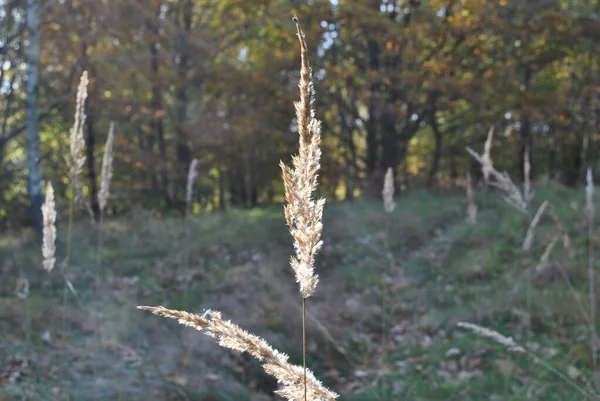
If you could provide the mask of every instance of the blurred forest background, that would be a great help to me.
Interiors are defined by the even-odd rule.
[[[269,401],[278,385],[247,357],[217,348],[212,339],[135,309],[135,305],[162,305],[195,313],[210,307],[299,361],[303,360],[299,298],[289,264],[293,246],[283,214],[284,190],[278,160],[288,163],[299,147],[293,102],[298,99],[300,48],[291,16],[297,14],[306,33],[316,95],[316,116],[323,121],[318,193],[328,199],[323,218],[323,247],[316,260],[320,284],[308,307],[308,366],[345,401],[432,400],[600,400],[599,276],[600,223],[593,182],[600,174],[600,0],[0,0],[0,400],[134,400]],[[91,208],[70,209],[75,196],[67,165],[78,85],[85,70],[89,76],[85,126],[84,193]],[[50,181],[57,195],[56,270],[44,273],[39,239],[32,227],[40,227],[43,196]],[[490,153],[497,170],[506,170],[516,185],[483,190],[482,167],[464,148],[482,152],[491,126],[495,129]],[[474,322],[513,337],[539,359],[514,354],[457,328],[458,321]],[[97,200],[106,139],[114,122],[112,194],[102,214]],[[391,167],[398,201],[394,210],[380,202],[384,176]],[[196,168],[192,206],[186,201],[189,166]],[[507,205],[501,195],[521,199],[521,183],[526,204]]]
[[[69,193],[64,158],[78,80],[83,70],[88,70],[91,78],[87,103],[85,184],[96,218],[99,213],[96,197],[103,147],[111,120],[115,122],[115,175],[109,213],[118,213],[135,205],[162,211],[183,210],[187,170],[193,158],[199,161],[194,211],[252,207],[283,201],[278,159],[288,160],[296,145],[292,103],[296,97],[298,48],[290,31],[292,13],[300,15],[308,36],[317,94],[316,107],[324,124],[323,163],[319,188],[330,201],[352,199],[363,194],[379,195],[385,169],[393,167],[398,188],[424,185],[451,188],[468,172],[480,177],[479,167],[464,149],[466,145],[481,150],[489,126],[496,126],[495,164],[517,178],[521,176],[525,149],[531,150],[532,178],[556,180],[571,187],[580,183],[588,165],[597,170],[600,118],[600,2],[596,0],[350,0],[68,0],[0,0],[0,224],[18,226],[30,221],[29,204],[39,211],[44,181],[53,181],[59,200]]]

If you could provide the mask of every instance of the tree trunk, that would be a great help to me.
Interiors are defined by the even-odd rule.
[[[427,185],[431,188],[435,182],[435,178],[439,167],[439,163],[442,155],[442,134],[437,123],[436,112],[435,110],[429,113],[430,123],[434,134],[435,142],[435,148],[432,162],[431,167],[429,173]]]
[[[218,204],[221,211],[225,211],[226,209],[226,202],[225,177],[225,173],[223,169],[219,169],[218,187],[219,185]]]
[[[520,156],[518,160],[519,164],[518,169],[521,173],[522,182],[525,182],[525,169],[524,171],[525,156],[526,152],[529,152],[530,173],[530,178],[532,181],[534,173],[533,152],[533,138],[531,134],[531,128],[530,119],[528,114],[523,114],[521,123],[521,141]],[[527,64],[525,68],[524,85],[525,91],[529,90],[530,81],[532,77],[532,67]]]
[[[88,175],[90,195],[90,202],[92,217],[95,222],[99,221],[100,215],[100,210],[97,196],[98,192],[97,183],[97,176],[95,168],[96,163],[95,160],[95,145],[96,141],[95,122],[95,115],[91,106],[88,110],[87,123],[86,154],[86,162],[88,171]],[[94,104],[92,101],[90,104]]]
[[[396,124],[396,117],[394,113],[392,105],[388,104],[380,119],[382,135],[382,155],[380,176],[383,177],[387,169],[391,167],[394,172],[394,176],[397,176],[396,172],[399,162],[399,141]]]
[[[378,107],[377,94],[379,90],[379,85],[377,81],[371,83],[370,92],[371,90],[368,108],[369,119],[366,127],[367,135],[366,141],[367,153],[366,157],[367,187],[368,191],[374,195],[379,192],[379,188],[374,188],[378,185],[375,183],[379,164],[379,152],[380,148],[379,125],[377,109]],[[380,67],[380,48],[376,39],[368,39],[369,72],[374,73],[378,71]]]
[[[164,130],[163,118],[164,114],[163,105],[163,96],[160,82],[159,43],[158,39],[160,34],[158,23],[160,16],[160,11],[162,6],[162,2],[158,2],[153,18],[147,22],[148,29],[152,34],[152,39],[149,44],[150,56],[151,83],[152,87],[151,108],[152,112],[153,130],[158,142],[160,157],[160,163],[158,163],[158,174],[160,177],[160,182],[159,186],[163,192],[167,205],[171,204],[167,189],[169,186],[167,168],[167,151]]]
[[[547,167],[548,171],[548,176],[549,180],[553,180],[555,178],[556,160],[556,148],[555,144],[556,140],[556,135],[553,128],[551,126],[547,145],[548,163]]]
[[[579,180],[580,173],[582,170],[582,142],[584,141],[579,140],[575,134],[570,134],[564,141],[562,145],[563,164],[562,168],[563,174],[563,182],[566,186],[575,187]]]
[[[27,66],[27,79],[25,109],[27,148],[28,182],[28,189],[31,207],[31,213],[36,229],[41,233],[43,225],[43,219],[41,211],[41,207],[43,203],[41,180],[41,174],[39,165],[40,149],[40,142],[38,126],[39,113],[38,108],[39,61],[40,55],[40,9],[39,0],[27,0],[27,20],[28,44],[26,52]]]
[[[190,52],[190,46],[189,42],[192,20],[193,1],[187,0],[183,3],[181,11],[182,29],[177,40],[179,49],[178,54],[179,59],[178,68],[178,75],[179,83],[177,87],[175,95],[176,101],[176,114],[177,118],[175,131],[176,135],[175,145],[176,147],[176,173],[179,178],[176,182],[180,182],[176,189],[176,196],[181,193],[185,193],[186,179],[187,172],[191,159],[191,150],[188,145],[187,141],[188,139],[184,129],[184,125],[186,121],[188,101],[188,79]]]

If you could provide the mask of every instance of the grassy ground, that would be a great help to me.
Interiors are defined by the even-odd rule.
[[[533,208],[548,198],[571,238],[569,250],[558,240],[544,269],[535,269],[547,245],[558,232],[548,213],[542,219],[531,252],[520,250],[528,221],[489,191],[476,194],[480,212],[476,226],[466,224],[464,199],[457,197],[438,197],[419,190],[399,200],[394,213],[388,216],[379,202],[359,202],[326,206],[323,249],[316,264],[321,280],[315,296],[309,299],[309,366],[344,400],[582,400],[582,391],[593,391],[589,327],[584,318],[589,306],[587,271],[588,236],[583,209],[583,192],[551,186],[538,190]],[[300,301],[288,261],[292,248],[280,208],[199,216],[188,219],[160,218],[142,210],[120,220],[109,220],[103,229],[102,248],[98,247],[99,228],[82,223],[76,227],[67,274],[78,296],[67,290],[59,268],[48,275],[39,268],[41,258],[38,245],[26,234],[0,238],[0,399],[127,400],[268,400],[275,384],[252,359],[222,349],[200,333],[135,309],[136,304],[158,304],[200,313],[205,307],[221,310],[226,318],[261,336],[300,364]],[[488,326],[513,337],[565,376],[561,380],[538,362],[456,328],[457,321],[468,321]],[[29,296],[22,300],[13,293],[20,276],[30,280]],[[66,237],[62,234],[58,257],[64,257]],[[594,227],[593,247],[598,238]]]

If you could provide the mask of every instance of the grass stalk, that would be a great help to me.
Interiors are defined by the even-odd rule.
[[[307,376],[306,343],[306,298],[302,296],[302,344],[303,364],[303,368],[304,390],[304,401],[307,401],[307,391],[308,387],[307,382]]]
[[[595,374],[598,370],[598,345],[596,327],[596,283],[594,263],[593,236],[593,226],[595,211],[594,201],[593,200],[595,188],[593,180],[592,170],[588,167],[586,175],[586,186],[585,190],[586,198],[586,208],[585,208],[587,220],[587,260],[589,288],[590,327],[591,331],[590,335],[592,358],[592,367]],[[600,378],[596,375],[595,386],[600,390]]]
[[[178,320],[182,324],[192,327],[218,339],[221,346],[249,353],[261,361],[266,372],[275,377],[282,386],[276,393],[290,400],[333,401],[339,396],[324,387],[307,368],[307,343],[306,334],[307,298],[312,295],[318,282],[318,277],[314,272],[315,256],[321,247],[322,217],[325,199],[314,200],[312,196],[317,187],[317,173],[320,168],[320,121],[316,119],[313,107],[313,87],[310,67],[308,62],[306,37],[300,26],[298,18],[294,16],[299,41],[301,46],[300,99],[295,105],[299,137],[299,153],[292,158],[292,168],[280,163],[285,191],[286,204],[284,208],[285,218],[294,241],[295,255],[291,257],[290,266],[294,271],[299,287],[302,300],[302,344],[303,362],[302,366],[291,365],[287,360],[287,356],[277,351],[260,338],[244,331],[238,326],[222,319],[219,312],[208,310],[201,316],[160,307],[138,306],[139,309],[147,310],[159,315]]]

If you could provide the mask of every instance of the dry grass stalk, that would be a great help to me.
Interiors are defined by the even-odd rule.
[[[588,223],[588,271],[589,293],[590,300],[591,336],[592,362],[594,370],[597,370],[599,364],[597,354],[599,346],[597,341],[596,330],[596,284],[594,262],[592,238],[594,214],[595,214],[595,210],[593,198],[595,190],[593,179],[592,171],[589,166],[586,173],[586,186],[585,190],[586,196],[586,205],[585,210]]]
[[[506,347],[509,351],[514,352],[525,353],[526,351],[524,348],[513,340],[512,337],[507,337],[503,335],[496,331],[471,323],[465,322],[456,323],[458,326],[469,330],[480,336],[488,338]]]
[[[469,330],[477,335],[488,338],[506,347],[508,351],[513,352],[521,353],[525,354],[531,358],[537,363],[541,365],[548,371],[555,375],[566,383],[570,385],[587,399],[597,399],[597,397],[579,384],[533,353],[514,341],[511,337],[507,337],[494,330],[471,323],[463,322],[458,322],[458,326]]]
[[[509,175],[505,172],[500,172],[494,168],[490,155],[491,141],[493,133],[493,127],[488,134],[488,138],[485,145],[484,154],[480,155],[469,147],[465,148],[478,162],[481,166],[484,178],[488,184],[498,188],[504,192],[505,192],[504,198],[506,202],[521,212],[526,213],[527,211],[528,202],[519,189],[512,181]],[[488,180],[491,176],[494,180],[492,181]]]
[[[525,239],[522,245],[522,249],[525,251],[529,251],[533,243],[534,236],[535,234],[535,230],[543,213],[548,205],[548,201],[546,199],[540,206],[537,211],[528,228],[527,234]]]
[[[546,247],[543,254],[542,255],[539,262],[535,268],[534,271],[538,274],[543,273],[546,269],[548,267],[550,255],[554,248],[559,238],[555,236],[552,240]]]
[[[550,212],[553,219],[561,234],[563,246],[570,254],[570,256],[574,256],[574,252],[571,246],[571,239],[566,229],[562,223],[559,217],[554,208],[551,204],[550,206]]]
[[[307,46],[304,33],[299,24],[298,18],[294,17],[301,49],[300,101],[295,103],[299,134],[299,154],[292,159],[293,169],[280,162],[284,184],[287,204],[284,209],[285,217],[293,237],[296,253],[290,263],[296,275],[302,297],[303,357],[303,367],[292,365],[288,362],[287,356],[273,349],[262,339],[246,332],[233,323],[223,320],[218,312],[208,310],[201,316],[190,314],[186,312],[169,310],[163,307],[152,307],[142,306],[137,308],[151,311],[156,314],[176,319],[182,324],[190,326],[218,339],[221,346],[249,353],[261,361],[266,372],[276,378],[283,387],[276,393],[290,400],[334,400],[338,396],[324,387],[306,367],[306,298],[312,294],[319,279],[314,273],[315,255],[321,247],[322,216],[325,199],[313,200],[312,196],[317,184],[317,172],[320,167],[320,122],[316,119],[312,108],[313,98],[313,90],[310,67],[307,58]],[[194,179],[192,171],[196,169],[190,166],[190,176]]]
[[[186,200],[187,210],[190,210],[192,200],[193,196],[193,189],[195,181],[198,175],[197,167],[198,165],[198,159],[193,159],[190,164],[187,177],[186,188]]]
[[[533,194],[531,191],[531,174],[530,151],[528,145],[525,150],[524,157],[524,164],[523,168],[524,174],[524,196],[525,202],[529,203],[533,198]]]
[[[42,246],[43,264],[44,269],[49,272],[54,268],[56,259],[55,260],[56,244],[55,246],[56,238],[56,226],[55,228],[56,212],[54,192],[51,182],[49,182],[47,186],[45,202],[42,206],[43,224],[43,242]]]
[[[489,129],[484,148],[484,153],[482,157],[484,161],[482,164],[482,171],[485,183],[487,185],[489,181],[490,171],[490,166],[492,166],[491,153],[491,149],[493,140],[494,130],[494,125]]]
[[[158,315],[178,320],[180,324],[194,328],[218,340],[221,346],[234,350],[248,353],[262,362],[264,370],[269,374],[275,377],[282,386],[277,392],[281,396],[289,400],[301,400],[304,396],[304,372],[302,367],[290,364],[286,355],[272,348],[262,339],[245,331],[238,326],[228,321],[223,320],[219,312],[208,310],[201,316],[182,311],[170,310],[161,306],[157,307],[139,306],[139,309],[147,310]],[[312,373],[307,372],[307,399],[312,400],[335,400],[339,395],[325,388],[315,377]]]
[[[477,215],[478,209],[476,204],[474,200],[474,194],[471,175],[467,171],[466,180],[466,186],[465,184],[466,189],[467,205],[467,222],[471,225],[475,225],[477,221]]]
[[[112,160],[113,162],[112,152],[114,137],[114,123],[111,121],[105,146],[101,174],[101,183],[100,190],[98,193],[98,197],[99,207],[102,213],[106,205],[110,194],[110,184],[112,177]]]
[[[69,176],[74,193],[76,203],[84,200],[83,194],[83,184],[81,177],[86,159],[85,152],[85,142],[83,132],[86,118],[85,109],[85,102],[87,98],[88,72],[84,71],[81,76],[76,97],[76,107],[74,115],[74,123],[70,131],[70,148],[69,171]]]
[[[308,50],[305,35],[301,27],[297,16],[293,16],[293,20],[296,26],[301,49],[301,63],[299,87],[300,91],[300,100],[294,103],[298,125],[299,141],[299,153],[292,158],[293,169],[280,162],[287,204],[284,208],[284,214],[291,234],[294,239],[295,256],[290,257],[290,265],[295,273],[302,297],[302,346],[304,377],[304,401],[308,401],[308,391],[306,353],[306,300],[314,291],[318,282],[318,277],[314,272],[315,256],[322,246],[321,236],[322,230],[322,217],[325,199],[313,200],[312,195],[316,189],[318,173],[320,166],[321,151],[319,146],[321,138],[321,123],[316,117],[312,106],[314,102],[314,89],[312,81],[312,73],[308,60]]]
[[[286,220],[293,238],[296,255],[291,258],[290,264],[296,275],[296,279],[300,286],[300,291],[303,298],[309,297],[314,291],[318,282],[318,277],[314,272],[314,266],[315,256],[321,247],[322,217],[325,199],[313,200],[312,195],[317,185],[317,173],[320,167],[320,161],[321,151],[319,147],[321,138],[320,131],[321,122],[316,119],[312,106],[314,94],[311,71],[307,57],[307,46],[304,33],[299,24],[297,17],[293,17],[297,27],[297,33],[301,46],[301,76],[299,84],[300,90],[300,101],[295,103],[296,115],[298,121],[299,141],[299,154],[293,157],[291,168],[280,162],[284,184],[286,200],[287,204],[284,209]]]
[[[585,188],[586,196],[586,212],[589,221],[593,220],[594,215],[595,213],[595,209],[593,199],[595,188],[593,180],[592,170],[588,167],[586,175],[586,190]]]
[[[391,167],[389,167],[386,172],[384,180],[384,187],[383,185],[382,195],[386,212],[392,213],[395,207],[394,196],[394,190],[395,192],[394,184],[393,171]]]

